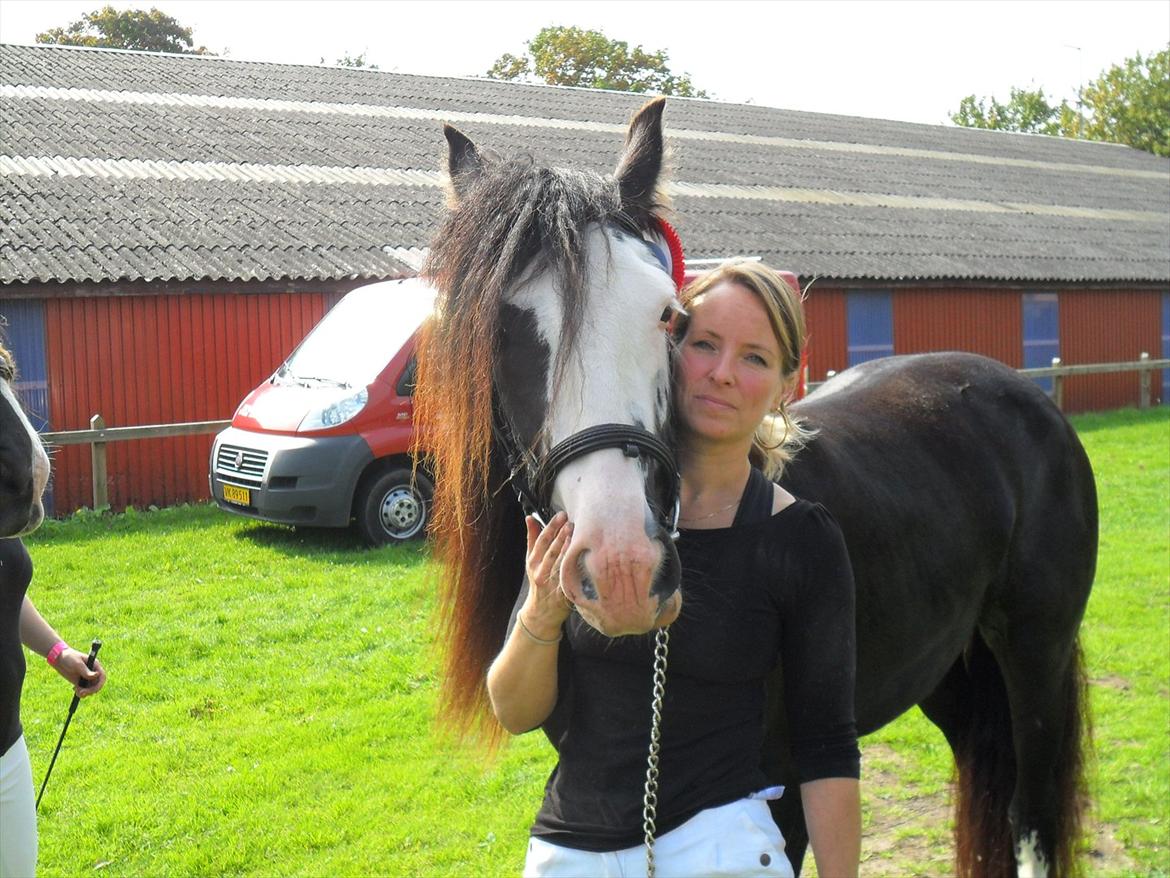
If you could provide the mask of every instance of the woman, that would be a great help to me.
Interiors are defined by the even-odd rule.
[[[30,878],[35,874],[38,842],[31,766],[20,723],[20,697],[25,671],[25,660],[22,644],[43,657],[73,687],[77,696],[86,697],[99,691],[105,683],[106,673],[97,660],[92,671],[85,666],[87,655],[69,647],[40,614],[26,593],[32,574],[32,564],[25,546],[19,538],[0,539],[0,736],[0,878]]]
[[[781,791],[769,787],[759,760],[763,737],[767,677],[780,662],[787,721],[809,834],[819,875],[857,875],[860,848],[859,761],[853,712],[854,620],[852,575],[839,528],[825,509],[794,497],[770,481],[806,438],[785,407],[798,379],[805,329],[799,297],[777,273],[757,263],[737,260],[699,279],[680,294],[688,315],[675,329],[675,416],[682,483],[679,550],[683,572],[684,612],[672,627],[663,709],[655,859],[658,875],[791,875],[783,840],[765,802]],[[562,512],[543,531],[529,518],[527,573],[506,644],[488,672],[488,687],[496,717],[513,734],[542,726],[560,754],[530,840],[524,875],[644,874],[642,799],[649,733],[652,637],[604,638],[576,617],[555,582],[559,561],[573,534]]]

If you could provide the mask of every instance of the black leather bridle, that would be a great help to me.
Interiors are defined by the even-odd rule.
[[[669,486],[664,493],[667,502],[655,510],[657,519],[672,539],[678,539],[681,478],[671,449],[654,434],[642,428],[629,425],[610,423],[592,426],[573,434],[555,445],[541,461],[529,450],[523,449],[513,432],[504,421],[497,404],[493,429],[508,461],[509,480],[526,515],[532,514],[544,527],[555,513],[551,506],[551,494],[556,477],[568,464],[596,451],[619,448],[626,457],[638,459],[645,455],[658,465]]]

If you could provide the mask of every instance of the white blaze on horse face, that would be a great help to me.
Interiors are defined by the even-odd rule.
[[[1016,852],[1018,878],[1047,878],[1049,872],[1047,862],[1039,847],[1038,833],[1034,831],[1018,840]]]
[[[29,513],[28,525],[12,536],[22,536],[35,530],[43,522],[44,512],[41,498],[47,485],[50,468],[49,460],[38,435],[27,418],[7,380],[0,379],[0,399],[15,412],[22,425],[29,435],[32,449],[31,467],[33,480],[33,498]]]
[[[667,336],[660,315],[676,300],[673,282],[640,241],[598,228],[589,233],[588,282],[582,328],[558,383],[553,365],[548,376],[546,429],[549,447],[588,427],[605,423],[636,424],[655,432],[667,417],[669,370]],[[658,604],[648,594],[662,559],[662,544],[648,531],[649,505],[645,494],[646,480],[642,462],[615,449],[594,452],[567,465],[557,477],[552,494],[553,507],[565,510],[575,527],[562,578],[571,598],[589,600],[591,589],[581,583],[585,572],[601,606],[591,617],[596,627],[611,635],[652,628]],[[560,353],[562,303],[550,277],[542,275],[522,286],[509,297],[509,303],[532,312],[542,341],[549,346],[549,364],[555,364]]]

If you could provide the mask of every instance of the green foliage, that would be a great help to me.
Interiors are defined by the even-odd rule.
[[[664,50],[649,52],[638,46],[631,49],[626,42],[607,38],[602,32],[572,27],[554,26],[544,28],[527,43],[528,53],[518,57],[509,53],[502,55],[486,73],[490,78],[514,81],[539,81],[548,84],[689,97],[709,97],[693,85],[688,74],[673,74],[668,67],[668,56]]]
[[[364,51],[357,55],[352,55],[347,51],[343,56],[335,61],[335,66],[354,68],[362,68],[374,70],[380,69],[378,64],[370,63],[367,59],[367,52]],[[323,56],[320,63],[325,65],[325,60]]]
[[[1003,104],[993,97],[977,99],[973,94],[963,98],[951,119],[955,124],[965,127],[1034,133],[1120,143],[1162,156],[1170,156],[1170,52],[1169,48],[1143,58],[1140,53],[1110,68],[1080,90],[1080,108],[1072,107],[1066,99],[1058,105],[1051,104],[1042,91],[1012,88],[1010,100]]]
[[[1140,54],[1108,69],[1083,89],[1082,99],[1088,117],[1084,135],[1091,139],[1122,143],[1162,156],[1170,156],[1170,47],[1144,58]]]
[[[1061,114],[1068,104],[1054,105],[1049,102],[1042,89],[1032,91],[1012,87],[1010,100],[1006,104],[999,101],[994,97],[978,99],[973,94],[963,98],[957,112],[951,115],[952,122],[963,127],[1059,135]]]
[[[36,35],[36,42],[64,45],[124,49],[183,54],[212,54],[205,47],[193,48],[192,29],[184,27],[174,18],[153,7],[148,11],[133,9],[119,12],[113,6],[107,5],[100,9],[86,14],[66,27],[57,27]]]
[[[36,570],[29,594],[48,619],[75,645],[100,636],[110,683],[76,713],[40,809],[41,878],[80,875],[356,875],[502,876],[519,874],[529,827],[555,756],[540,733],[518,737],[491,761],[434,733],[436,691],[434,588],[426,545],[365,550],[345,531],[299,531],[250,521],[201,505],[115,515],[87,514],[48,523],[27,540]],[[1096,764],[1090,842],[1105,854],[1085,857],[1094,876],[1164,875],[1170,852],[1170,653],[1170,562],[1165,545],[1170,523],[1170,407],[1073,418],[1097,473],[1102,517],[1099,570],[1082,631],[1094,710]],[[941,734],[916,710],[862,741],[866,875],[942,875],[952,870],[947,801],[952,762]],[[38,789],[64,720],[71,690],[39,660],[30,656],[21,710]]]

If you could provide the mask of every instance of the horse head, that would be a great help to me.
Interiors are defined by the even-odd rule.
[[[40,440],[16,399],[12,385],[15,380],[15,363],[10,353],[0,344],[0,538],[18,537],[35,530],[43,521],[44,511],[41,499],[49,477],[49,462]]]
[[[667,322],[678,303],[668,260],[661,260],[651,239],[660,231],[663,99],[643,106],[630,123],[624,151],[613,175],[538,166],[529,158],[504,160],[475,146],[464,134],[447,126],[450,209],[423,270],[438,287],[436,317],[423,347],[419,397],[440,469],[436,515],[454,514],[452,539],[486,538],[467,527],[497,495],[517,495],[540,516],[564,510],[575,527],[561,567],[561,586],[584,620],[606,636],[641,633],[672,622],[681,608],[679,560],[671,539],[677,517],[677,475],[667,440],[670,381]],[[507,471],[492,484],[493,459]],[[442,444],[458,442],[457,455]]]

